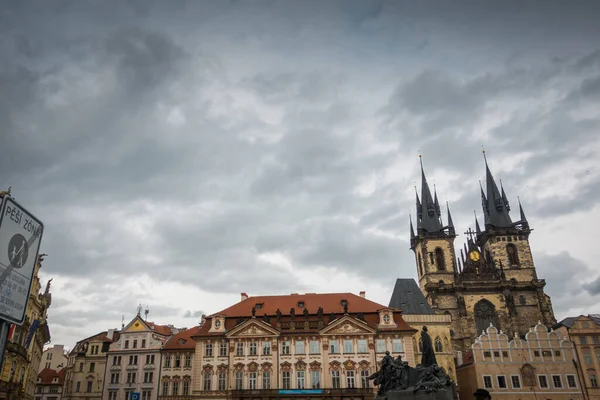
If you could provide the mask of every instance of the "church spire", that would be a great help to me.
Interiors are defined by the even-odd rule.
[[[420,214],[419,218],[420,222],[420,228],[429,233],[442,232],[442,225],[439,216],[439,206],[436,195],[435,201],[432,195],[425,176],[421,155],[420,160],[422,176],[421,189],[421,195]],[[417,206],[420,204],[417,201]]]
[[[409,214],[410,235],[411,242],[415,237],[415,234],[412,221],[412,218]]]
[[[479,224],[477,216],[475,215],[476,234],[477,236],[481,235],[482,232]]]
[[[509,215],[509,206],[504,191],[500,192],[487,163],[487,159],[485,155],[485,151],[483,151],[486,169],[486,196],[482,196],[482,199],[484,211],[484,216],[488,217],[486,223],[485,221],[486,227],[490,225],[494,227],[512,227],[513,225]]]

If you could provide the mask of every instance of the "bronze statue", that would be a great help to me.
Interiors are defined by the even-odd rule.
[[[279,308],[276,311],[276,318],[277,322],[280,322],[282,314]]]
[[[308,321],[309,317],[309,312],[306,307],[305,309],[304,307],[303,314],[306,320],[307,319]]]
[[[255,307],[252,307],[251,311],[252,317],[255,317],[256,311]]]
[[[269,324],[270,324],[270,320],[267,314],[265,313],[263,317],[263,321]]]
[[[290,317],[292,321],[295,319],[295,308],[292,307],[290,310]]]
[[[322,321],[323,315],[323,308],[321,307],[319,307],[317,311],[317,315],[320,321],[321,319]]]
[[[423,326],[421,333],[422,345],[423,348],[422,353],[421,365],[424,367],[428,367],[433,365],[437,365],[437,361],[435,355],[431,338],[428,333],[426,326]]]

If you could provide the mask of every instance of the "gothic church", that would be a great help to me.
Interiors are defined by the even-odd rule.
[[[545,279],[538,279],[529,243],[531,229],[519,201],[520,219],[514,222],[511,218],[509,202],[502,186],[498,187],[491,173],[486,158],[486,192],[481,186],[481,194],[484,218],[483,231],[476,217],[475,230],[466,232],[466,241],[457,258],[454,243],[456,233],[447,204],[447,225],[442,222],[440,206],[435,188],[432,196],[421,162],[422,181],[421,196],[416,194],[417,226],[416,233],[410,220],[410,245],[415,254],[420,288],[434,310],[451,315],[452,321],[451,327],[452,345],[456,351],[468,350],[473,341],[491,324],[509,335],[524,335],[540,321],[549,327],[556,323],[549,296],[544,293]]]

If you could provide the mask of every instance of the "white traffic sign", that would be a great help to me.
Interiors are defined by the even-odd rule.
[[[0,319],[17,324],[22,324],[25,318],[25,312],[30,290],[43,231],[43,224],[30,213],[8,196],[4,196],[0,217]]]

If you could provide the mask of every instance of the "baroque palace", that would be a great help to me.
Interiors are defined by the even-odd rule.
[[[476,338],[492,326],[502,330],[511,337],[516,334],[522,337],[540,322],[548,328],[556,323],[550,299],[544,292],[545,280],[538,278],[529,243],[531,228],[519,203],[520,218],[514,222],[510,215],[510,205],[503,187],[499,189],[485,160],[486,191],[481,187],[481,195],[485,229],[480,228],[479,220],[475,221],[475,230],[466,232],[467,242],[460,251],[460,258],[455,252],[454,240],[457,236],[448,205],[447,208],[447,223],[443,223],[437,193],[432,195],[421,163],[422,182],[421,195],[416,194],[417,228],[415,232],[411,219],[410,226],[410,245],[415,255],[420,288],[434,311],[451,315],[452,324],[452,343],[459,356],[463,352],[470,350]]]
[[[364,399],[372,397],[374,393],[367,378],[378,369],[377,364],[388,350],[394,357],[400,357],[415,366],[412,338],[416,331],[403,320],[400,311],[367,300],[362,291],[360,295],[345,293],[317,294],[295,294],[283,296],[267,296],[249,297],[244,293],[240,302],[207,318],[204,324],[191,337],[195,342],[193,368],[186,370],[179,364],[174,364],[172,358],[178,360],[177,343],[189,351],[188,339],[181,338],[163,353],[163,372],[160,398],[165,399],[181,394],[182,380],[191,379],[191,397],[218,399],[274,398],[283,399],[299,394],[319,397]],[[178,368],[177,373],[166,372]]]

